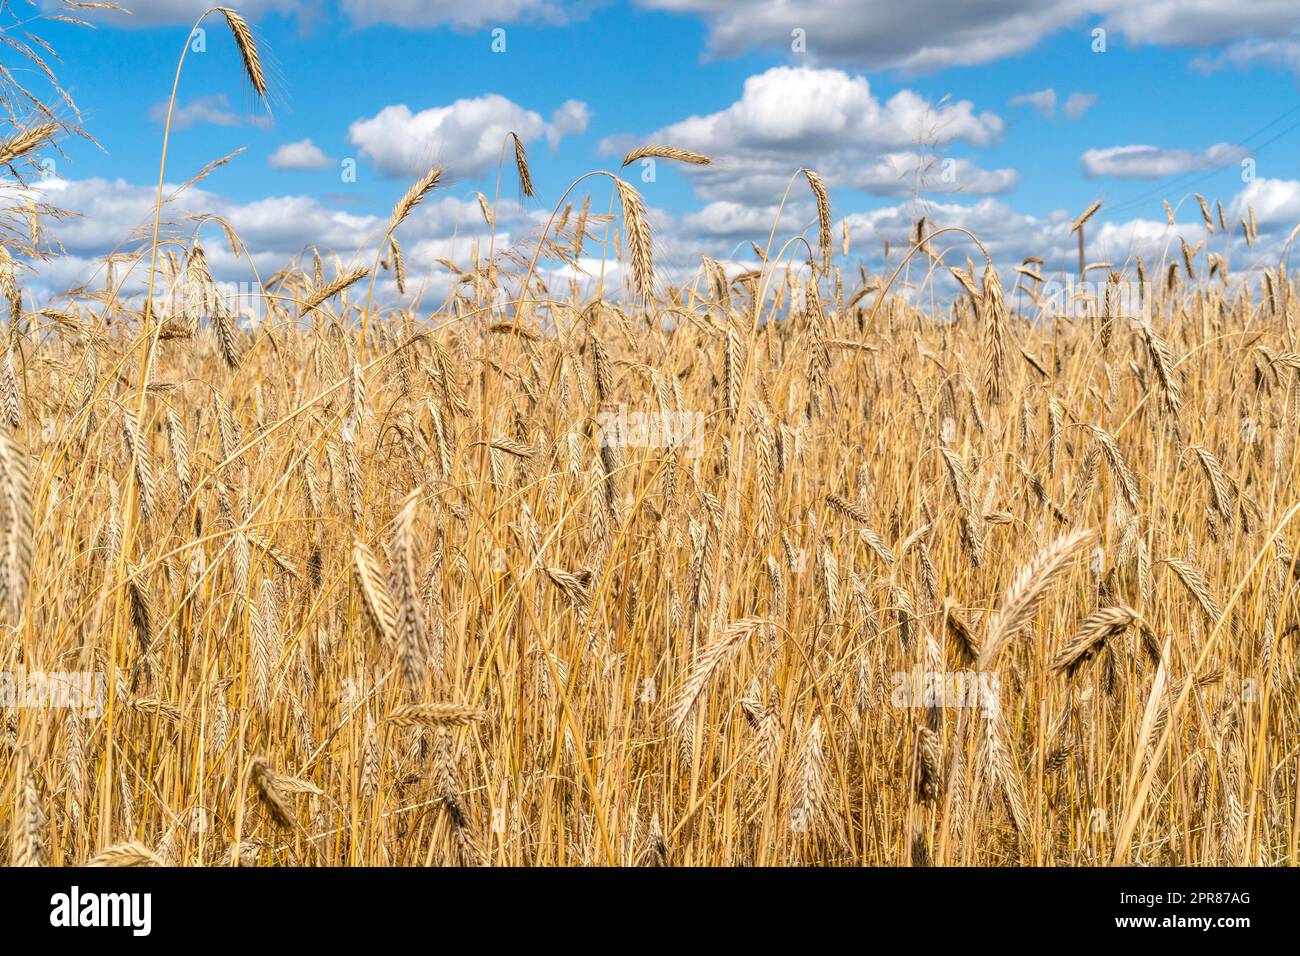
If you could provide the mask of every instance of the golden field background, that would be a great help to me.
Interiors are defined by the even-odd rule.
[[[104,673],[104,710],[9,708],[0,727],[0,838],[12,864],[343,865],[1039,865],[1295,863],[1300,829],[1296,715],[1297,287],[1282,266],[1235,278],[1214,247],[1172,249],[1166,261],[1093,265],[1097,290],[1054,317],[1021,308],[1045,282],[1038,262],[1003,277],[986,261],[948,262],[948,249],[970,238],[923,223],[896,272],[849,271],[821,180],[801,170],[791,189],[811,189],[820,213],[805,237],[756,247],[756,269],[738,276],[709,261],[676,284],[655,272],[651,231],[636,187],[610,173],[584,179],[544,231],[460,268],[448,299],[403,311],[372,293],[377,277],[404,282],[400,224],[440,179],[435,169],[399,200],[371,265],[304,257],[259,285],[264,324],[238,324],[207,269],[199,240],[243,246],[220,221],[169,228],[162,190],[153,240],[115,258],[68,309],[29,310],[12,256],[0,262],[11,311],[1,377],[0,671]],[[582,256],[626,262],[630,286],[588,293],[555,278]],[[974,706],[900,692],[900,674],[972,679],[989,693]],[[506,142],[507,172],[530,194],[527,157]],[[240,41],[250,82],[264,90],[252,34]],[[687,440],[667,444],[638,426],[662,429],[691,424]],[[696,164],[708,158],[652,146],[638,154]],[[149,275],[151,298],[127,295],[125,274]],[[1207,228],[1222,238],[1229,226],[1202,201]]]

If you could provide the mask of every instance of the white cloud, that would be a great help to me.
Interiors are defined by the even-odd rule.
[[[1149,145],[1130,145],[1088,150],[1080,157],[1084,174],[1090,178],[1101,176],[1138,179],[1156,179],[1197,170],[1213,170],[1238,163],[1251,154],[1247,148],[1220,143],[1201,150],[1167,149]]]
[[[589,123],[591,114],[585,102],[570,99],[555,110],[546,132],[548,142],[552,149],[557,147],[561,138],[567,135],[581,135],[585,132]]]
[[[347,139],[385,175],[404,178],[420,175],[434,165],[443,164],[455,175],[475,175],[496,164],[507,134],[514,131],[525,143],[545,134],[553,144],[566,134],[585,129],[588,114],[584,103],[570,100],[557,110],[553,123],[549,124],[537,113],[526,109],[499,94],[488,94],[471,99],[461,99],[447,106],[431,108],[414,113],[405,104],[389,105],[372,117],[351,123]]]
[[[341,7],[355,23],[362,26],[383,23],[415,28],[424,28],[448,25],[463,29],[472,29],[484,26],[533,21],[561,23],[570,17],[569,4],[555,0],[478,0],[472,4],[459,0],[342,0]]]
[[[271,168],[291,170],[308,170],[328,168],[335,162],[308,138],[301,141],[286,143],[278,147],[268,159],[268,164]]]
[[[378,218],[330,209],[314,198],[306,196],[277,196],[241,203],[197,187],[190,187],[167,208],[168,219],[179,222],[187,215],[214,213],[228,219],[250,248],[260,254],[292,255],[310,243],[347,253],[363,245],[367,232],[383,227]],[[52,232],[70,252],[88,256],[100,254],[122,242],[137,227],[152,221],[156,186],[133,184],[121,179],[94,179],[42,181],[36,189],[56,205],[76,212],[80,215],[52,225]],[[164,195],[172,194],[179,184],[165,186]],[[194,224],[185,223],[186,235]]]
[[[149,27],[167,23],[179,23],[192,24],[200,15],[214,5],[208,0],[129,0],[123,5],[130,13],[108,10],[78,10],[77,15],[107,26],[124,27]],[[237,6],[240,14],[252,21],[268,13],[289,14],[302,11],[306,5],[300,0],[242,0]],[[47,11],[67,10],[56,0],[43,0],[42,7]],[[211,18],[219,23],[221,18],[215,16]]]
[[[888,207],[863,211],[834,206],[835,218],[848,221],[855,255],[865,257],[873,270],[880,269],[880,251],[886,239],[896,251],[905,247],[917,216],[925,215],[933,227],[958,226],[971,230],[985,244],[1012,290],[1014,266],[1031,254],[1047,259],[1043,274],[1071,270],[1076,252],[1070,225],[1076,210],[1029,216],[1003,202],[988,198],[973,202],[904,201]],[[312,245],[349,263],[370,260],[370,245],[385,227],[382,216],[352,214],[305,196],[271,196],[244,203],[196,187],[187,190],[170,210],[172,220],[193,213],[217,213],[229,220],[245,242],[262,276],[269,276]],[[96,258],[117,247],[134,228],[150,222],[155,186],[115,180],[45,180],[34,188],[39,198],[82,214],[52,226],[69,253],[39,267],[39,276],[23,280],[35,303],[43,300],[42,292],[73,287],[96,271]],[[690,276],[704,254],[722,260],[749,259],[749,240],[765,245],[778,216],[777,195],[764,204],[715,201],[677,219],[651,206],[657,266],[662,281]],[[471,243],[487,234],[476,200],[434,193],[402,227],[410,288],[438,296],[448,288],[447,271],[434,264],[439,256],[465,263]],[[1249,252],[1241,247],[1240,231],[1225,239],[1238,251],[1229,255],[1239,272],[1257,263],[1275,263],[1295,222],[1300,220],[1300,181],[1256,179],[1226,203],[1231,222],[1246,217],[1254,208],[1261,241]],[[1088,258],[1122,267],[1141,255],[1149,264],[1177,250],[1180,237],[1193,244],[1206,237],[1198,216],[1170,227],[1162,216],[1111,222],[1102,210],[1088,235]],[[780,212],[776,247],[802,231],[815,241],[815,209],[805,188],[798,189]],[[202,234],[218,281],[253,281],[246,263],[232,256],[219,229],[210,226]],[[507,200],[498,211],[499,245],[519,241],[534,231],[546,215]],[[951,265],[979,254],[964,236],[948,232],[933,244]],[[391,276],[381,274],[379,288],[385,302],[393,299]],[[607,288],[620,282],[621,270],[612,261],[606,270]],[[137,292],[146,265],[134,267],[130,289]],[[567,280],[565,271],[547,267],[548,279]],[[183,235],[187,240],[193,223],[186,223]]]
[[[925,216],[930,230],[957,226],[972,232],[987,248],[1008,289],[1014,288],[1014,268],[1030,255],[1046,259],[1042,274],[1073,273],[1077,259],[1076,236],[1070,232],[1076,210],[1056,210],[1044,215],[1029,215],[997,199],[982,199],[972,203],[953,201],[908,201],[870,210],[835,208],[837,246],[841,218],[849,224],[854,258],[862,257],[873,271],[881,270],[883,245],[888,242],[892,251],[887,267],[896,265],[902,250],[908,249],[917,218]],[[777,219],[776,249],[801,232],[815,245],[816,210],[806,197],[799,193],[780,210],[774,202],[761,207],[721,201],[710,203],[671,226],[671,234],[655,237],[674,250],[673,267],[688,270],[702,253],[721,260],[738,257],[751,262],[749,242],[765,245]],[[1171,227],[1158,209],[1155,217],[1110,221],[1100,213],[1090,226],[1087,249],[1088,261],[1112,263],[1116,268],[1133,268],[1136,258],[1142,257],[1149,268],[1166,256],[1178,256],[1180,238],[1194,245],[1207,237],[1199,215]],[[1259,263],[1275,264],[1284,241],[1300,215],[1300,181],[1257,180],[1227,204],[1230,222],[1248,216],[1247,207],[1254,206],[1261,240],[1247,251],[1239,231],[1224,239],[1235,251],[1228,254],[1239,273]],[[972,242],[959,232],[946,232],[933,242],[933,248],[948,265],[961,265],[967,256],[982,263],[982,256]],[[925,267],[913,271],[913,278],[927,274]],[[938,276],[946,283],[946,270],[938,269]]]
[[[752,0],[743,4],[732,0],[636,0],[643,7],[699,16],[708,24],[710,49],[718,55],[731,56],[756,48],[790,54],[795,29],[804,31],[806,54],[812,61],[873,69],[894,68],[909,71],[926,71],[991,62],[1026,52],[1046,38],[1071,27],[1078,31],[1080,45],[1092,42],[1088,31],[1099,24],[1108,30],[1111,43],[1118,39],[1135,46],[1211,47],[1255,37],[1277,47],[1272,38],[1288,36],[1298,41],[1296,0],[1058,0],[1043,0],[1030,4],[1015,0],[911,0],[907,4],[850,0]],[[1240,48],[1238,57],[1266,52],[1259,46]],[[1296,62],[1289,50],[1283,65]]]
[[[692,116],[644,136],[614,135],[601,141],[602,152],[615,155],[640,142],[660,142],[704,153],[715,159],[710,167],[682,167],[703,200],[763,207],[781,194],[800,166],[811,166],[833,186],[845,186],[884,195],[904,195],[918,187],[918,168],[923,172],[923,192],[1001,193],[1016,183],[1015,170],[984,171],[969,160],[944,156],[958,142],[982,147],[995,141],[1002,133],[1004,122],[991,112],[977,113],[969,101],[931,103],[907,88],[883,102],[873,95],[867,78],[832,69],[777,67],[746,79],[740,99],[717,113]]]
[[[1051,118],[1056,114],[1058,99],[1055,89],[1048,88],[1040,91],[1015,96],[1008,103],[1013,106],[1024,105],[1033,108],[1045,118]],[[1061,111],[1068,119],[1076,120],[1082,117],[1097,101],[1097,95],[1076,92],[1069,95],[1061,106]]]
[[[1228,45],[1220,56],[1203,60],[1202,68],[1260,63],[1298,70],[1300,45],[1294,0],[1044,0],[1029,5],[1018,0],[911,0],[906,4],[850,0],[636,0],[639,6],[699,17],[708,24],[710,50],[721,55],[734,55],[758,47],[789,54],[795,29],[805,31],[807,58],[817,63],[923,71],[985,63],[1027,52],[1046,38],[1071,27],[1080,31],[1080,43],[1091,42],[1085,31],[1100,23],[1117,39],[1135,46],[1147,44],[1200,48]],[[587,0],[483,0],[469,5],[457,0],[341,0],[340,9],[351,23],[361,26],[388,24],[417,29],[445,26],[466,30],[524,22],[559,24],[581,17],[592,4]],[[136,27],[193,22],[208,6],[207,0],[130,0],[132,15],[92,10],[83,14],[105,25]],[[318,4],[312,0],[244,0],[239,11],[253,21],[268,15],[317,16]],[[53,0],[41,0],[47,11],[57,8]]]
[[[352,23],[359,26],[387,24],[416,29],[449,26],[464,30],[522,22],[559,24],[578,16],[585,5],[568,0],[480,0],[472,4],[449,0],[341,0],[338,6]],[[149,27],[161,24],[191,24],[213,4],[208,0],[130,0],[125,5],[131,14],[104,10],[79,11],[80,15],[106,26]],[[252,21],[270,14],[293,15],[309,20],[320,14],[318,0],[240,0],[238,11]],[[40,0],[47,11],[60,9],[59,0]]]
[[[1057,102],[1057,96],[1054,88],[1048,88],[1037,92],[1022,94],[1012,98],[1009,102],[1012,106],[1023,105],[1030,106],[1046,118],[1052,117],[1055,113]]]
[[[1084,115],[1096,104],[1098,97],[1094,94],[1075,92],[1068,97],[1063,105],[1062,110],[1066,117],[1073,120],[1079,119]]]
[[[170,219],[183,225],[174,233],[188,243],[195,227],[189,215],[217,214],[229,221],[248,249],[263,279],[314,245],[326,256],[336,254],[346,262],[369,262],[375,241],[383,234],[386,217],[333,208],[313,196],[278,194],[243,203],[198,187],[190,187],[166,210]],[[60,292],[90,278],[100,266],[95,260],[117,248],[133,233],[138,240],[152,220],[156,186],[95,178],[83,180],[41,180],[32,187],[35,198],[79,214],[48,226],[68,254],[35,265],[36,277],[24,283],[37,297]],[[412,290],[430,275],[436,255],[466,261],[471,241],[484,239],[488,232],[476,199],[435,193],[418,206],[401,228]],[[255,279],[245,259],[233,257],[219,228],[210,225],[201,233],[215,277],[222,282],[249,282]],[[497,211],[497,247],[503,248],[534,230],[543,215],[512,200],[501,200]],[[130,290],[137,293],[149,259],[146,255],[131,271]],[[174,192],[178,184],[167,184],[165,194]]]
[[[984,146],[999,138],[1004,125],[1001,119],[988,111],[977,115],[969,100],[934,106],[912,91],[904,89],[882,104],[872,93],[867,78],[839,70],[804,67],[776,67],[746,79],[741,99],[718,113],[692,117],[666,127],[656,135],[684,148],[701,150],[778,149],[803,152],[854,144],[898,147],[925,141],[944,143],[960,140]]]
[[[1300,183],[1294,180],[1256,179],[1246,185],[1228,205],[1229,222],[1235,222],[1248,218],[1252,207],[1255,213],[1256,222],[1262,232],[1277,230],[1290,231],[1300,219]]]
[[[1258,64],[1274,67],[1300,74],[1300,38],[1289,37],[1267,39],[1247,38],[1235,41],[1218,53],[1199,56],[1192,63],[1193,68],[1203,73],[1209,74],[1229,66],[1242,70]]]
[[[733,243],[761,239],[765,241],[777,219],[778,210],[775,205],[750,205],[727,201],[716,201],[682,217],[680,231],[695,240],[722,241]],[[813,215],[813,206],[805,200],[789,203],[781,213],[788,227]]]
[[[718,54],[731,55],[756,47],[790,51],[793,29],[805,30],[807,54],[816,60],[874,68],[925,70],[982,63],[1026,51],[1048,35],[1083,17],[1094,4],[1079,0],[1053,0],[1031,5],[1009,0],[968,0],[957,5],[949,0],[913,0],[907,3],[863,3],[859,0],[805,0],[797,4],[784,0],[755,0],[746,4],[727,0],[637,0],[644,7],[701,15],[708,22],[710,47]]]
[[[1293,32],[1297,26],[1297,10],[1295,0],[1252,0],[1248,4],[1230,0],[1130,0],[1112,4],[1105,25],[1121,32],[1130,43],[1181,46],[1207,46],[1252,35],[1273,36]]]
[[[823,169],[829,181],[876,195],[902,196],[913,193],[940,194],[963,193],[985,195],[1007,192],[1017,183],[1019,174],[1013,169],[985,170],[965,158],[943,157],[908,151],[884,154],[870,162],[832,163]]]
[[[847,217],[853,244],[860,250],[878,251],[887,240],[894,249],[907,249],[917,218],[924,214],[931,229],[954,226],[968,229],[978,237],[997,263],[1017,263],[1030,254],[1042,254],[1065,238],[1070,224],[1064,213],[1043,217],[1025,215],[996,200],[986,199],[970,205],[954,203],[925,203],[921,208],[910,203],[862,212],[850,213]],[[950,264],[960,264],[967,255],[978,255],[975,247],[959,234],[945,234],[934,241],[933,248],[938,254],[948,253]]]
[[[854,248],[862,254],[879,254],[886,239],[894,251],[889,263],[897,264],[901,250],[907,250],[917,217],[924,214],[930,231],[950,227],[963,227],[978,237],[998,269],[1011,297],[1019,278],[1014,270],[1027,256],[1039,256],[1047,262],[1038,270],[1049,279],[1059,278],[1061,274],[1073,275],[1077,268],[1077,241],[1070,228],[1076,211],[1057,210],[1043,216],[1027,215],[997,200],[985,199],[973,204],[927,203],[920,209],[910,203],[847,216]],[[1090,224],[1087,249],[1089,262],[1109,262],[1116,268],[1133,270],[1138,257],[1143,258],[1149,271],[1153,263],[1170,254],[1177,256],[1180,236],[1192,245],[1206,237],[1200,221],[1170,227],[1162,215],[1158,220],[1139,218],[1116,222],[1099,219]],[[969,255],[982,269],[983,257],[975,245],[961,233],[947,232],[934,239],[931,246],[947,265],[961,265]],[[957,291],[948,285],[946,269],[935,273],[946,291]],[[924,268],[913,271],[913,275],[927,276]]]
[[[172,109],[171,128],[179,130],[202,124],[207,124],[230,127],[246,125],[268,128],[274,124],[271,117],[265,114],[241,114],[231,110],[229,98],[226,94],[220,93],[198,98]],[[153,105],[149,111],[149,117],[152,122],[162,125],[167,121],[168,103],[163,101]]]

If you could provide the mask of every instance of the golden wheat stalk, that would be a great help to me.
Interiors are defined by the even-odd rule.
[[[265,99],[267,91],[265,78],[254,36],[246,20],[234,10],[226,7],[217,7],[216,10],[223,15],[236,42],[248,79],[260,98]]]
[[[697,654],[689,670],[670,712],[669,725],[674,732],[681,732],[693,709],[711,680],[725,662],[732,657],[755,635],[761,633],[771,626],[768,622],[760,619],[742,619],[732,623],[721,637]]]
[[[395,725],[401,727],[423,726],[436,727],[469,726],[487,718],[484,711],[456,703],[440,702],[399,705],[389,713],[388,720]]]
[[[409,187],[407,191],[399,200],[395,206],[390,217],[387,233],[391,235],[396,229],[438,184],[443,171],[441,167],[434,167]]]
[[[352,563],[354,578],[357,584],[368,619],[377,633],[388,646],[395,640],[396,621],[396,610],[384,575],[374,554],[366,544],[358,540],[352,546]]]
[[[831,209],[828,190],[823,179],[813,170],[805,168],[802,171],[813,194],[816,206],[818,229],[818,244],[822,257],[822,272],[829,272],[830,261],[832,253],[832,226]]]
[[[276,826],[286,829],[294,829],[296,825],[292,807],[279,776],[271,770],[267,758],[260,756],[256,756],[250,760],[247,773],[248,785],[260,804],[265,808],[271,820]]]
[[[1123,604],[1098,609],[1090,614],[1081,625],[1077,634],[1063,649],[1051,665],[1054,670],[1064,670],[1071,676],[1087,661],[1100,652],[1110,639],[1123,633],[1137,618],[1136,612]]]
[[[0,512],[5,519],[0,526],[0,605],[9,623],[16,625],[22,616],[26,602],[32,566],[33,530],[33,505],[29,456],[13,438],[0,429]]]
[[[624,180],[615,178],[623,213],[635,287],[639,295],[648,299],[653,295],[654,275],[650,228],[645,208],[639,193]]]
[[[990,670],[1006,643],[1030,622],[1054,581],[1063,574],[1080,551],[1093,540],[1094,534],[1090,529],[1080,529],[1065,534],[1037,554],[1031,561],[1024,565],[1004,594],[998,610],[990,616],[983,648],[976,667],[982,671]]]
[[[0,143],[0,165],[10,164],[35,151],[49,141],[61,128],[58,123],[48,122],[22,130],[8,140]],[[14,297],[10,293],[7,297],[11,302]]]
[[[98,852],[85,864],[90,867],[125,867],[148,866],[165,866],[166,862],[156,853],[141,843],[133,841],[126,841],[105,847]]]
[[[707,166],[713,161],[706,155],[667,145],[644,145],[627,152],[620,166],[625,167],[639,160],[646,158],[664,158],[692,165]]]
[[[423,489],[417,488],[410,493],[403,503],[394,522],[390,559],[390,574],[392,602],[394,611],[394,635],[399,666],[407,686],[413,690],[418,690],[430,670],[430,652],[416,565],[415,543],[416,537],[415,520]]]
[[[308,296],[301,305],[299,314],[303,315],[311,311],[327,300],[350,287],[370,274],[370,270],[365,268],[356,268],[338,274],[327,284],[317,289]]]

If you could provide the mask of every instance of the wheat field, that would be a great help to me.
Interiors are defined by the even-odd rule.
[[[401,224],[441,180],[436,168],[396,200],[386,236],[350,260],[313,252],[258,281],[264,322],[239,322],[205,264],[204,243],[244,247],[228,222],[171,222],[161,186],[156,221],[85,286],[39,311],[24,298],[19,246],[0,257],[0,283],[11,307],[0,374],[0,672],[15,674],[101,677],[99,708],[11,706],[0,712],[0,856],[17,865],[1242,865],[1296,864],[1300,833],[1297,573],[1300,386],[1296,279],[1280,264],[1233,276],[1215,244],[1234,228],[1200,200],[1210,240],[1155,261],[1089,265],[1098,288],[1054,311],[1033,300],[1047,278],[1039,261],[999,275],[973,237],[922,223],[896,269],[878,275],[856,265],[821,178],[801,169],[789,188],[816,201],[817,221],[756,239],[754,269],[738,275],[707,259],[683,275],[657,272],[649,216],[635,186],[616,170],[579,178],[542,231],[458,266],[446,299],[401,308],[376,289],[405,279]],[[254,36],[234,11],[217,11],[235,33],[253,89],[266,88]],[[629,277],[595,288],[557,278],[587,255]],[[534,192],[522,143],[503,142],[503,175]],[[16,163],[57,130],[25,128],[0,147]],[[628,156],[704,165],[710,157],[649,145]]]

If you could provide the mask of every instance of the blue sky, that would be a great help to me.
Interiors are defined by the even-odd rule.
[[[206,51],[187,55],[168,164],[168,181],[179,184],[211,160],[244,146],[245,152],[187,196],[187,212],[219,211],[233,222],[267,269],[315,241],[349,259],[427,162],[448,167],[446,183],[412,230],[420,255],[463,254],[477,228],[475,191],[493,194],[501,129],[523,128],[539,196],[522,202],[508,166],[498,227],[523,236],[582,171],[616,167],[625,146],[663,140],[711,154],[717,166],[701,173],[661,162],[654,182],[627,171],[654,212],[658,243],[672,261],[731,256],[750,238],[765,242],[785,181],[803,164],[827,177],[837,221],[847,216],[858,251],[878,260],[884,238],[900,243],[918,210],[986,235],[1001,260],[1068,255],[1068,221],[1096,198],[1106,200],[1094,234],[1100,256],[1153,255],[1173,237],[1206,238],[1194,202],[1180,206],[1177,231],[1169,232],[1162,206],[1198,191],[1237,215],[1254,206],[1265,237],[1286,237],[1300,213],[1300,0],[1163,0],[912,2],[654,0],[576,5],[550,0],[487,0],[469,10],[445,1],[261,0],[243,8],[256,30],[272,89],[269,116],[242,77],[235,46],[219,17],[206,20]],[[57,161],[61,202],[87,216],[73,231],[65,279],[127,233],[157,176],[162,110],[187,30],[203,6],[184,0],[127,0],[137,15],[96,14],[94,30],[51,22],[38,30],[63,58],[57,72],[103,149],[72,141]],[[807,191],[796,188],[783,223],[792,234],[807,225]],[[909,173],[920,155],[935,164],[919,188]],[[356,182],[342,181],[340,162],[356,160]],[[494,52],[492,30],[505,29],[505,52]],[[795,30],[805,31],[803,51],[790,50]],[[1097,27],[1105,30],[1105,52],[1095,51]],[[1253,160],[1253,181],[1243,178],[1242,159]],[[945,159],[956,163],[947,182],[939,171]],[[1254,263],[1268,242],[1241,255]]]

